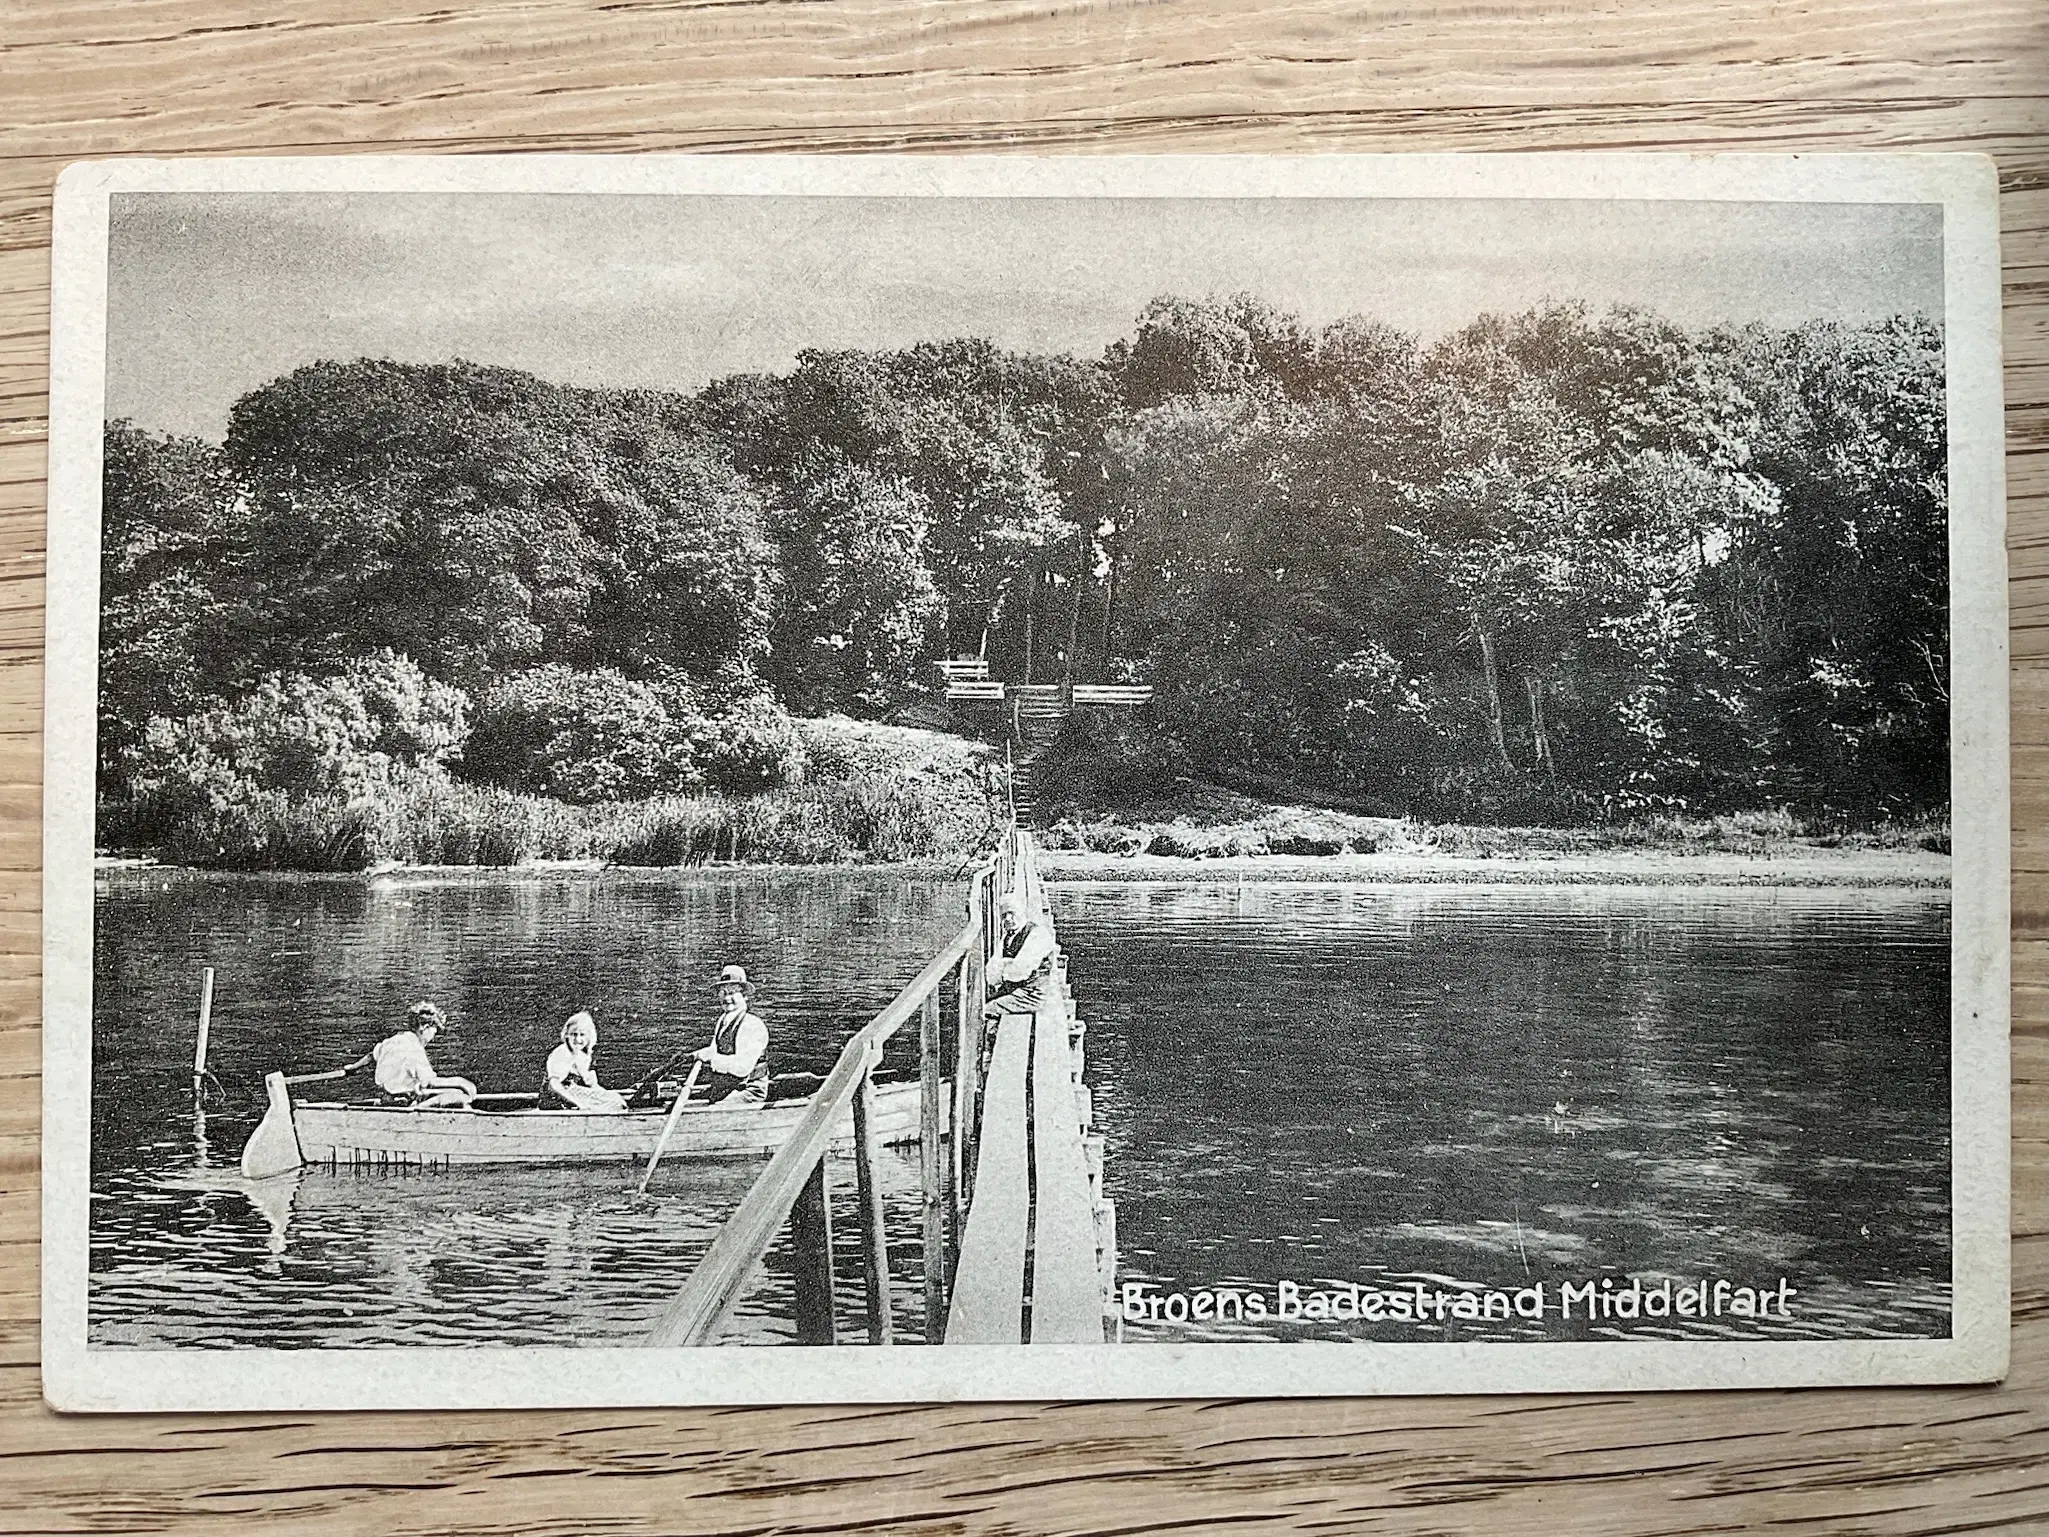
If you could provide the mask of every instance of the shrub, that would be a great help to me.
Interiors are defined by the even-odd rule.
[[[464,758],[465,772],[474,779],[517,791],[581,803],[640,797],[689,784],[695,779],[691,741],[672,719],[655,688],[606,667],[584,672],[551,662],[513,675],[490,689],[481,702]]]
[[[704,788],[748,792],[790,782],[803,774],[803,746],[787,714],[767,695],[672,678],[652,682],[628,678],[614,669],[576,670],[560,664],[543,664],[510,677],[486,694],[465,753],[465,770],[472,779],[580,804],[632,799]]]
[[[686,726],[701,783],[718,790],[741,793],[797,782],[805,777],[807,764],[805,745],[789,715],[770,696],[759,694],[736,701],[719,714],[694,716]],[[674,702],[671,713],[680,713]]]
[[[128,756],[129,801],[116,809],[109,823],[127,833],[162,843],[177,854],[248,867],[349,868],[363,859],[373,834],[366,806],[412,774],[438,771],[463,738],[468,701],[461,691],[428,679],[414,663],[387,650],[321,679],[286,673],[266,675],[242,700],[217,702],[182,719],[153,718]]]

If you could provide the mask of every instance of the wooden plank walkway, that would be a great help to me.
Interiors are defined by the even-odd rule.
[[[1043,979],[1043,998],[1035,1012],[1000,1015],[990,1056],[973,1185],[955,1275],[946,1343],[1101,1343],[1114,1263],[1098,1238],[1115,1230],[1090,1173],[1086,1140],[1086,1098],[1071,1037],[1080,1034],[1058,952]],[[1028,836],[1021,833],[1006,871],[1010,889],[1023,896],[1036,922],[1052,925]]]
[[[1031,1343],[1101,1343],[1104,1338],[1104,1294],[1097,1263],[1096,1230],[1069,1037],[1071,1011],[1064,986],[1056,974],[1050,996],[1036,1013],[1033,1046],[1033,1148],[1036,1199],[1033,1238],[1034,1270],[1029,1337]]]
[[[1026,1087],[1032,1022],[1026,1015],[1001,1015],[987,1073],[972,1201],[964,1226],[946,1334],[946,1343],[1018,1343],[1022,1332],[1025,1264],[1031,1203]]]

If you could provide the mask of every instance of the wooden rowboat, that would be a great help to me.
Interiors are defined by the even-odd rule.
[[[279,1122],[288,1127],[298,1155],[286,1165],[430,1169],[464,1164],[577,1163],[648,1160],[662,1134],[668,1107],[615,1111],[489,1107],[419,1108],[383,1104],[295,1103],[281,1075],[266,1079],[271,1106],[244,1156],[244,1173],[259,1178],[275,1171],[260,1153],[251,1167],[258,1145],[289,1145]],[[665,1159],[744,1159],[770,1156],[786,1141],[809,1105],[808,1097],[760,1105],[687,1105],[665,1149]],[[885,1145],[918,1141],[920,1134],[920,1084],[912,1081],[875,1086],[873,1124],[876,1140]],[[843,1113],[835,1132],[835,1147],[852,1148],[851,1113]]]

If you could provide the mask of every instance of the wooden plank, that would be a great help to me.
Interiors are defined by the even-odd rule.
[[[1073,694],[1074,705],[1087,705],[1122,706],[1149,703],[1154,697],[1152,686],[1076,685]]]
[[[837,1343],[828,1160],[820,1156],[796,1199],[792,1220],[795,1257],[795,1315],[799,1344],[832,1346]]]
[[[873,1071],[862,1076],[853,1099],[854,1139],[857,1193],[863,1240],[863,1264],[869,1341],[873,1344],[893,1344],[893,1325],[890,1302],[890,1276],[883,1204],[875,1164],[877,1149],[873,1120]]]
[[[65,161],[110,153],[535,150],[1312,151],[1404,149],[1981,149],[2002,161],[2014,547],[2016,653],[2049,654],[2044,453],[2045,404],[2043,247],[2049,37],[2039,0],[1674,0],[1567,11],[1520,4],[1359,11],[1226,0],[1195,6],[855,2],[838,7],[617,5],[594,0],[488,0],[458,9],[343,2],[294,11],[185,0],[122,7],[21,0],[7,10],[13,141],[0,198],[0,441],[26,473],[0,471],[5,563],[38,567],[50,184]],[[1056,1404],[1021,1413],[974,1405],[320,1415],[60,1417],[39,1400],[33,1322],[0,1326],[0,1526],[28,1530],[530,1533],[591,1530],[728,1532],[843,1530],[861,1508],[908,1532],[1169,1530],[1601,1533],[2041,1531],[2049,1513],[2041,1466],[2049,1419],[2049,1157],[2049,945],[2016,948],[2014,1373],[2004,1387],[1510,1398]],[[16,1192],[34,1188],[37,1082],[31,1065],[5,1083],[0,1152]],[[34,1319],[38,1281],[33,1201],[0,1241],[0,1297],[10,1319]],[[34,733],[41,701],[34,636],[0,674],[0,730]],[[2043,846],[2044,760],[2016,765],[2017,859]],[[2049,672],[2022,667],[2016,735],[2049,723]],[[34,945],[8,952],[7,985],[35,988]],[[34,910],[34,850],[0,897]]]
[[[1068,1048],[1068,1005],[1064,989],[1055,984],[1035,1016],[1032,1072],[1033,1099],[1032,1150],[1035,1196],[1032,1242],[1033,1272],[1029,1338],[1031,1343],[1101,1343],[1103,1306],[1094,1217]]]
[[[1023,1275],[1029,1224],[1029,1181],[1026,1111],[1027,1072],[1032,1020],[1024,1015],[1010,1014],[1000,1017],[985,1085],[975,1178],[945,1336],[945,1343],[1019,1343],[1022,1339]]]

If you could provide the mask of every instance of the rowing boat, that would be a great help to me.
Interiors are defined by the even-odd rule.
[[[271,1098],[265,1126],[284,1120],[297,1144],[298,1162],[329,1167],[435,1168],[466,1164],[571,1163],[647,1160],[661,1137],[668,1107],[605,1111],[477,1106],[424,1108],[397,1105],[294,1102],[282,1076],[274,1074],[265,1080]],[[667,1159],[744,1159],[771,1156],[792,1133],[810,1104],[808,1096],[764,1104],[690,1104],[681,1112],[664,1154]],[[917,1141],[920,1135],[920,1085],[910,1082],[875,1085],[872,1123],[877,1142],[886,1145]],[[272,1144],[285,1140],[259,1130],[244,1155],[244,1173],[260,1178],[276,1169],[251,1167],[251,1152],[261,1139]],[[834,1135],[837,1149],[852,1148],[851,1111],[843,1110]]]

